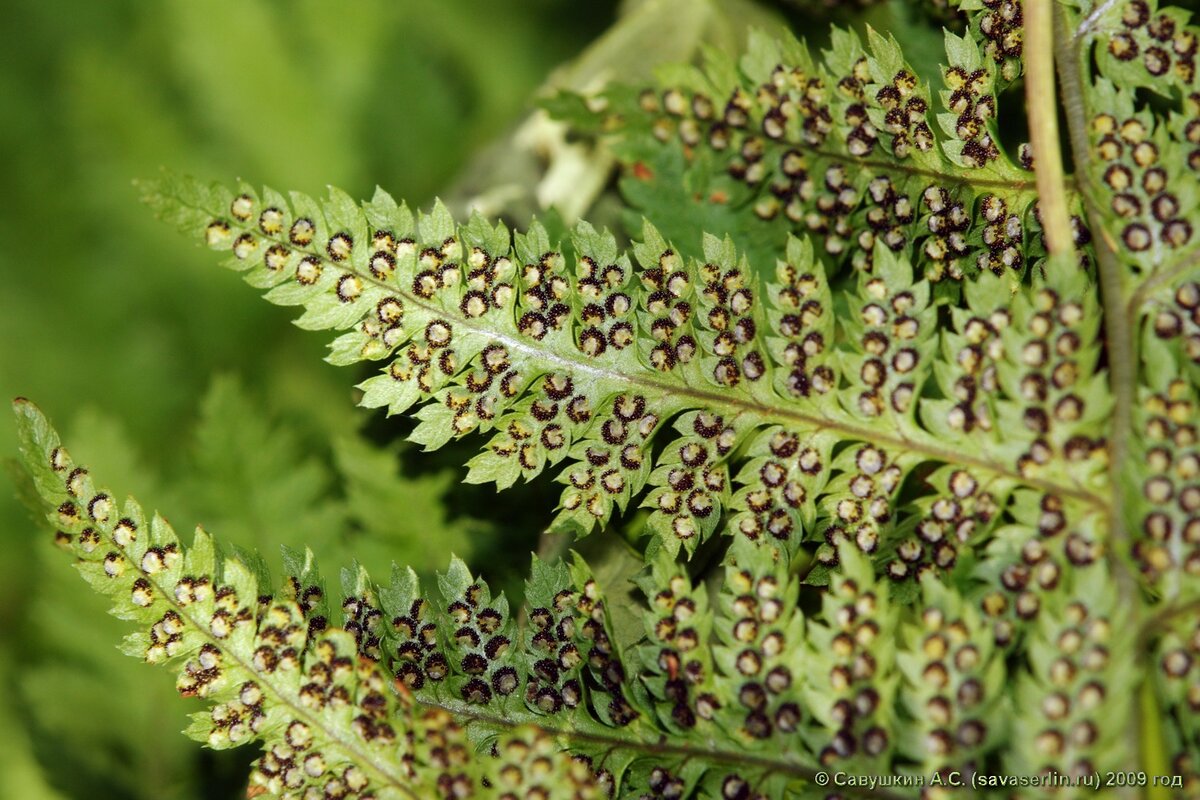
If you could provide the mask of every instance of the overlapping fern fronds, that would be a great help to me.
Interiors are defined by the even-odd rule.
[[[27,460],[64,542],[84,563],[84,574],[144,626],[129,648],[149,661],[181,660],[180,690],[215,701],[193,731],[214,746],[263,739],[251,791],[299,797],[477,796],[772,797],[824,793],[812,782],[821,770],[922,778],[996,773],[1079,776],[1127,771],[1172,773],[1181,797],[1195,790],[1200,742],[1200,462],[1195,423],[1200,262],[1193,232],[1200,153],[1195,31],[1182,13],[1138,1],[1056,8],[1057,54],[1014,0],[961,3],[962,33],[948,32],[939,85],[926,84],[889,37],[836,32],[820,59],[792,39],[757,38],[744,60],[673,72],[661,85],[551,103],[581,126],[609,139],[627,165],[626,196],[643,216],[630,246],[584,223],[559,243],[537,224],[518,234],[478,217],[456,222],[442,205],[417,214],[381,191],[363,205],[334,190],[327,200],[166,177],[144,185],[155,210],[219,251],[274,303],[302,306],[301,328],[336,331],[330,361],[382,363],[362,385],[363,405],[417,418],[413,439],[430,449],[483,432],[465,479],[504,487],[549,471],[564,485],[552,529],[582,537],[644,507],[644,571],[636,580],[642,633],[617,636],[612,601],[628,604],[629,586],[599,584],[582,558],[534,562],[520,614],[457,560],[430,593],[402,568],[384,585],[348,571],[334,612],[310,560],[296,555],[280,590],[259,583],[238,559],[216,559],[206,533],[184,552],[167,526],[95,488],[35,410],[21,402]],[[1076,174],[1070,188],[1053,179],[1050,153],[1000,141],[1006,88],[1045,77],[1057,59]],[[1031,92],[1026,110],[1035,133],[1053,130],[1054,99]],[[696,554],[721,555],[715,574]]]

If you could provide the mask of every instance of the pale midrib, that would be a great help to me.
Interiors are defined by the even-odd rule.
[[[286,707],[295,718],[323,732],[336,749],[341,750],[353,764],[365,767],[375,773],[382,782],[417,800],[417,796],[402,781],[401,776],[395,775],[369,753],[364,753],[353,744],[339,736],[339,729],[329,727],[318,717],[314,716],[294,699],[284,693],[235,652],[214,636],[202,622],[186,610],[190,607],[179,604],[174,598],[173,592],[167,591],[151,574],[146,572],[138,565],[136,571],[147,580],[163,598],[166,604],[187,620],[206,642],[212,645],[247,673],[276,698],[278,706]],[[130,562],[135,563],[126,548],[120,548]]]
[[[1029,180],[1011,180],[971,177],[969,167],[962,172],[943,173],[936,170],[908,165],[900,160],[884,160],[857,156],[847,153],[830,150],[802,141],[789,139],[767,140],[775,149],[793,149],[817,157],[850,165],[900,173],[913,177],[927,178],[942,184],[951,184],[989,189],[1028,192],[1036,189],[1036,182]],[[948,140],[934,132],[934,139],[938,157],[943,158],[940,149]],[[935,125],[930,125],[931,131],[936,131]],[[877,145],[881,144],[883,140],[879,138]]]
[[[791,761],[773,759],[760,755],[723,750],[717,747],[673,744],[664,740],[653,742],[547,726],[531,715],[515,715],[511,717],[500,717],[473,710],[464,703],[417,699],[421,704],[442,710],[454,716],[472,722],[504,728],[531,727],[553,737],[603,745],[615,750],[631,750],[659,756],[668,755],[708,762],[749,767],[772,773],[786,774],[812,782],[818,774],[828,772]],[[880,789],[870,789],[859,787],[837,787],[837,792],[882,800],[912,800],[907,796]]]
[[[322,252],[297,247],[281,237],[267,236],[251,225],[234,220],[230,223],[241,230],[282,245],[293,251],[313,255],[331,268],[353,274],[360,279],[380,288],[415,306],[513,350],[523,353],[539,364],[551,364],[578,374],[584,374],[615,383],[640,387],[664,396],[683,396],[699,402],[696,406],[731,412],[735,416],[742,413],[759,415],[767,420],[782,420],[839,432],[850,438],[916,453],[951,464],[980,469],[1010,478],[1021,484],[1065,497],[1073,498],[1106,511],[1109,505],[1103,498],[1079,486],[1067,486],[1043,479],[1023,476],[1014,469],[982,458],[845,422],[784,407],[765,405],[752,399],[720,394],[679,384],[666,384],[641,375],[632,375],[599,367],[584,359],[569,356],[548,348],[540,348],[498,330],[476,323],[461,315],[425,301],[394,285],[379,280],[372,274],[332,260]],[[226,215],[175,200],[180,204],[216,219],[225,219]],[[772,369],[782,369],[777,363]]]
[[[1025,95],[1030,139],[1036,173],[1039,207],[1046,247],[1051,260],[1058,258],[1064,260],[1074,256],[1073,240],[1057,121],[1058,105],[1055,87],[1053,41],[1053,15],[1050,0],[1032,0],[1025,5],[1024,40]]]
[[[1019,180],[1008,181],[1000,179],[975,178],[963,173],[942,173],[935,170],[911,166],[898,162],[858,157],[848,154],[825,150],[798,142],[788,141],[787,146],[823,158],[874,169],[895,171],[914,177],[928,178],[938,182],[982,188],[1026,192],[1036,189],[1035,181]],[[939,147],[946,141],[939,137],[936,140]]]

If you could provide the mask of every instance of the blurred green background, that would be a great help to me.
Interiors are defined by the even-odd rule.
[[[604,77],[645,75],[657,60],[687,60],[701,42],[736,49],[748,24],[772,24],[772,12],[749,0],[352,0],[109,0],[8,0],[0,33],[0,279],[0,396],[27,395],[42,407],[103,482],[164,512],[184,533],[200,522],[230,544],[260,550],[277,566],[279,544],[314,547],[329,579],[356,557],[382,576],[393,558],[430,573],[456,551],[473,563],[490,562],[501,586],[514,590],[558,493],[545,484],[503,495],[500,518],[470,517],[470,508],[497,507],[485,488],[457,486],[469,447],[417,460],[402,442],[405,427],[353,409],[355,375],[323,364],[323,337],[300,333],[289,324],[291,311],[270,306],[141,206],[131,180],[168,168],[224,182],[235,178],[318,194],[331,184],[367,197],[376,183],[419,206],[441,193],[453,200],[491,191],[493,211],[520,220],[537,206],[531,189],[555,155],[587,162],[590,154],[518,145],[516,132],[548,78],[579,89]],[[250,751],[213,754],[180,735],[191,707],[178,699],[169,672],[148,669],[115,649],[125,629],[77,577],[3,482],[0,502],[0,798],[221,798],[241,796]],[[16,453],[12,420],[0,413],[0,455]],[[595,183],[590,201],[604,188],[607,164],[583,165]]]

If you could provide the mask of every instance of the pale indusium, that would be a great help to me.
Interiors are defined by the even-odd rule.
[[[97,488],[30,403],[18,402],[25,456],[62,543],[81,560],[84,575],[142,627],[127,649],[145,660],[181,662],[179,691],[212,701],[190,731],[214,748],[261,740],[250,793],[295,797],[700,797],[949,796],[948,776],[1119,776],[1099,794],[1194,797],[1200,789],[1200,468],[1195,419],[1200,340],[1200,264],[1194,228],[1200,160],[1200,90],[1195,73],[1196,33],[1184,12],[1139,1],[1044,7],[1007,0],[956,3],[937,74],[924,79],[892,38],[835,31],[820,57],[788,37],[757,35],[738,65],[713,55],[703,69],[676,69],[659,85],[556,98],[548,106],[585,134],[604,138],[626,166],[625,199],[645,219],[629,247],[583,223],[558,242],[539,224],[520,234],[477,217],[457,223],[442,205],[416,215],[381,191],[363,205],[334,190],[326,201],[167,177],[144,185],[154,209],[220,252],[274,303],[303,306],[300,327],[335,331],[331,362],[379,361],[383,368],[361,384],[363,405],[418,418],[413,439],[431,449],[484,432],[465,479],[504,487],[550,470],[564,488],[551,528],[583,536],[642,512],[644,570],[635,578],[638,632],[613,622],[631,587],[600,582],[581,558],[533,562],[521,612],[456,559],[431,592],[407,569],[378,585],[361,569],[330,594],[310,559],[290,554],[282,586],[261,586],[238,559],[217,559],[207,533],[185,549],[165,523]],[[1000,123],[1023,99],[1015,87],[1059,84],[1074,175],[1062,180],[1054,93],[1027,93],[1032,146],[1004,147]],[[1088,786],[986,787],[981,796],[1093,796]],[[818,785],[817,774],[894,777],[896,786]],[[702,570],[695,554],[716,548],[722,563]]]

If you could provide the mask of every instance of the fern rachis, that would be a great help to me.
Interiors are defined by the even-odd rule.
[[[1046,27],[1022,37],[1020,3],[964,2],[935,86],[922,79],[893,39],[835,31],[821,59],[790,38],[757,37],[739,65],[713,57],[704,69],[677,69],[658,89],[555,98],[550,108],[611,144],[628,169],[626,199],[646,217],[630,247],[582,222],[559,243],[539,224],[520,234],[476,217],[459,224],[442,204],[416,215],[381,191],[363,205],[334,190],[326,201],[243,186],[233,191],[171,176],[144,185],[149,203],[218,251],[273,303],[303,306],[300,327],[338,332],[329,359],[338,365],[380,360],[384,368],[361,384],[364,405],[420,420],[411,438],[431,449],[480,432],[490,436],[465,478],[503,488],[551,469],[564,487],[552,529],[582,537],[644,509],[643,569],[628,586],[602,584],[582,558],[534,560],[520,613],[456,559],[431,593],[403,568],[378,585],[361,569],[343,572],[341,592],[328,592],[309,557],[289,552],[282,587],[266,588],[239,558],[218,558],[205,532],[184,550],[164,522],[117,502],[70,459],[41,414],[20,400],[23,452],[63,544],[80,559],[85,576],[144,628],[126,648],[146,661],[182,661],[179,690],[214,702],[190,732],[218,748],[260,738],[267,748],[251,779],[251,792],[301,797],[519,795],[737,798],[822,795],[817,774],[906,776],[940,797],[933,775],[1170,773],[1183,797],[1200,781],[1200,464],[1195,425],[1199,261],[1193,235],[1200,103],[1194,70],[1196,34],[1182,13],[1138,1],[1056,9],[1058,53]],[[1056,146],[1054,92],[1028,92],[1033,144],[1010,160],[998,134],[1007,89],[1022,77],[1045,88],[1056,65],[1066,101],[1075,183],[1068,188],[1047,148]],[[617,611],[640,622],[636,635],[615,623]],[[723,555],[714,571],[696,555]]]

